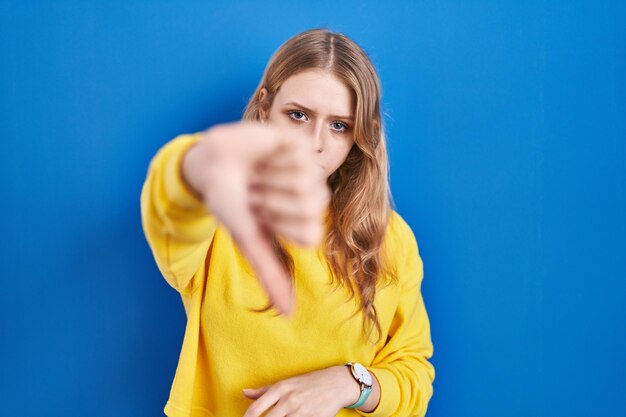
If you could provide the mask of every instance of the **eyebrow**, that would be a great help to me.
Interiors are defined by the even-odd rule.
[[[289,102],[284,104],[284,106],[290,106],[290,105],[301,108],[306,111],[312,114],[316,114],[316,112],[309,108],[303,105],[296,102]],[[354,120],[354,116],[349,116],[331,115],[332,118],[345,119],[350,120]]]

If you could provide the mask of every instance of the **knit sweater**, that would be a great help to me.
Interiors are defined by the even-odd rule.
[[[380,400],[375,410],[368,413],[355,409],[341,409],[337,416],[407,417],[424,415],[433,392],[434,367],[428,360],[433,354],[429,321],[421,293],[423,266],[414,233],[394,209],[387,226],[384,245],[398,273],[399,281],[395,284],[378,286],[374,303],[383,334],[378,343],[366,341],[362,331],[362,313],[358,308],[357,296],[350,299],[349,289],[331,282],[331,270],[320,248],[305,248],[283,241],[294,262],[294,288],[297,308],[291,317],[277,315],[274,310],[258,313],[250,310],[266,306],[268,300],[254,272],[226,229],[187,185],[182,176],[182,158],[186,150],[202,137],[199,133],[179,135],[164,145],[151,160],[140,199],[143,230],[157,265],[165,280],[182,298],[187,320],[180,356],[164,413],[171,417],[241,417],[252,402],[242,394],[242,389],[268,385],[293,376],[348,362],[359,362],[375,375],[380,384]]]

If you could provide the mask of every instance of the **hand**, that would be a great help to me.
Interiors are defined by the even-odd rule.
[[[282,237],[302,246],[314,246],[322,239],[321,215],[327,206],[330,199],[330,193],[323,174],[323,169],[314,163],[309,152],[308,146],[289,146],[278,150],[267,157],[256,166],[250,181],[250,203],[255,217],[262,227],[266,228]]]
[[[346,366],[334,366],[331,367],[286,379],[270,385],[254,389],[244,389],[243,393],[248,398],[255,400],[246,411],[243,417],[258,417],[267,411],[266,417],[334,417],[341,409],[354,403],[358,400],[360,393],[360,387],[356,380],[351,376],[350,371]]]
[[[275,255],[270,240],[272,232],[304,246],[316,246],[322,238],[324,225],[322,215],[331,195],[325,180],[321,178],[323,170],[314,162],[314,151],[311,143],[292,134],[288,138],[274,128],[254,122],[239,122],[214,126],[205,132],[204,138],[187,151],[183,161],[183,174],[189,185],[201,195],[209,212],[215,215],[228,230],[245,257],[249,260],[270,300],[282,313],[289,314],[294,310],[293,291],[287,273]]]

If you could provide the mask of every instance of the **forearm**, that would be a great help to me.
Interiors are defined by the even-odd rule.
[[[208,215],[201,200],[185,184],[181,175],[181,160],[185,151],[200,138],[196,135],[181,135],[164,145],[151,160],[140,198],[142,226],[147,240],[159,269],[171,286],[181,292],[193,289],[188,284],[199,266],[204,259],[217,225],[216,217]]]

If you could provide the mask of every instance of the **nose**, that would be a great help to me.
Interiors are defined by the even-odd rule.
[[[312,141],[315,151],[319,153],[323,152],[324,147],[325,143],[325,135],[326,133],[324,128],[323,123],[317,122],[314,127],[312,134],[313,136]]]

